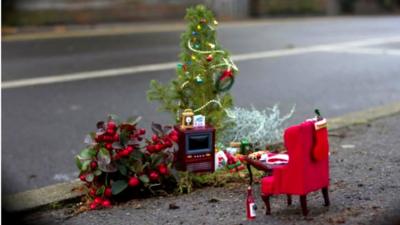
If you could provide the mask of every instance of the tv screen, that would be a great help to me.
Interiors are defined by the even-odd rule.
[[[209,152],[210,150],[210,146],[211,142],[210,137],[211,139],[211,133],[205,133],[201,134],[192,134],[187,136],[187,152],[192,152],[190,153],[199,152]]]

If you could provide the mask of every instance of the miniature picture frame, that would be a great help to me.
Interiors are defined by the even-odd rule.
[[[201,115],[195,115],[193,118],[193,127],[205,127],[205,116]]]

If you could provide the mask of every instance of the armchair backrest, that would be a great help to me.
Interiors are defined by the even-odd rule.
[[[286,182],[288,182],[292,185],[288,185],[289,192],[301,194],[307,193],[328,185],[329,179],[329,171],[328,158],[317,161],[313,160],[312,156],[312,152],[315,142],[315,136],[314,121],[307,121],[298,125],[292,126],[286,129],[284,133],[284,143],[289,155],[289,161],[287,171],[285,178]]]

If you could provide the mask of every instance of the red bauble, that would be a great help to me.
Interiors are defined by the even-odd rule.
[[[110,187],[106,187],[108,188],[105,188],[104,195],[106,197],[111,197],[112,195],[112,189]]]
[[[138,186],[140,182],[138,178],[136,177],[131,177],[128,182],[128,184],[130,187],[134,187]]]
[[[150,171],[149,177],[151,181],[157,181],[159,179],[159,175],[156,171],[152,171],[151,173]]]
[[[97,168],[98,165],[96,161],[92,161],[90,164],[90,166],[93,170]]]
[[[229,77],[233,75],[233,71],[231,69],[227,69],[223,71],[223,74],[221,78],[219,79],[223,79]]]
[[[111,206],[111,202],[109,200],[105,200],[102,202],[102,206],[106,208],[112,207]]]
[[[208,62],[212,61],[213,60],[213,56],[211,54],[207,56],[206,59]]]

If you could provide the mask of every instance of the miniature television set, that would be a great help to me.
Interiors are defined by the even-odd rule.
[[[175,155],[176,160],[175,165],[178,170],[194,172],[213,172],[215,167],[214,163],[215,151],[215,129],[211,127],[201,127],[188,129],[184,129],[179,126],[174,127],[178,132],[178,141],[179,149]]]

